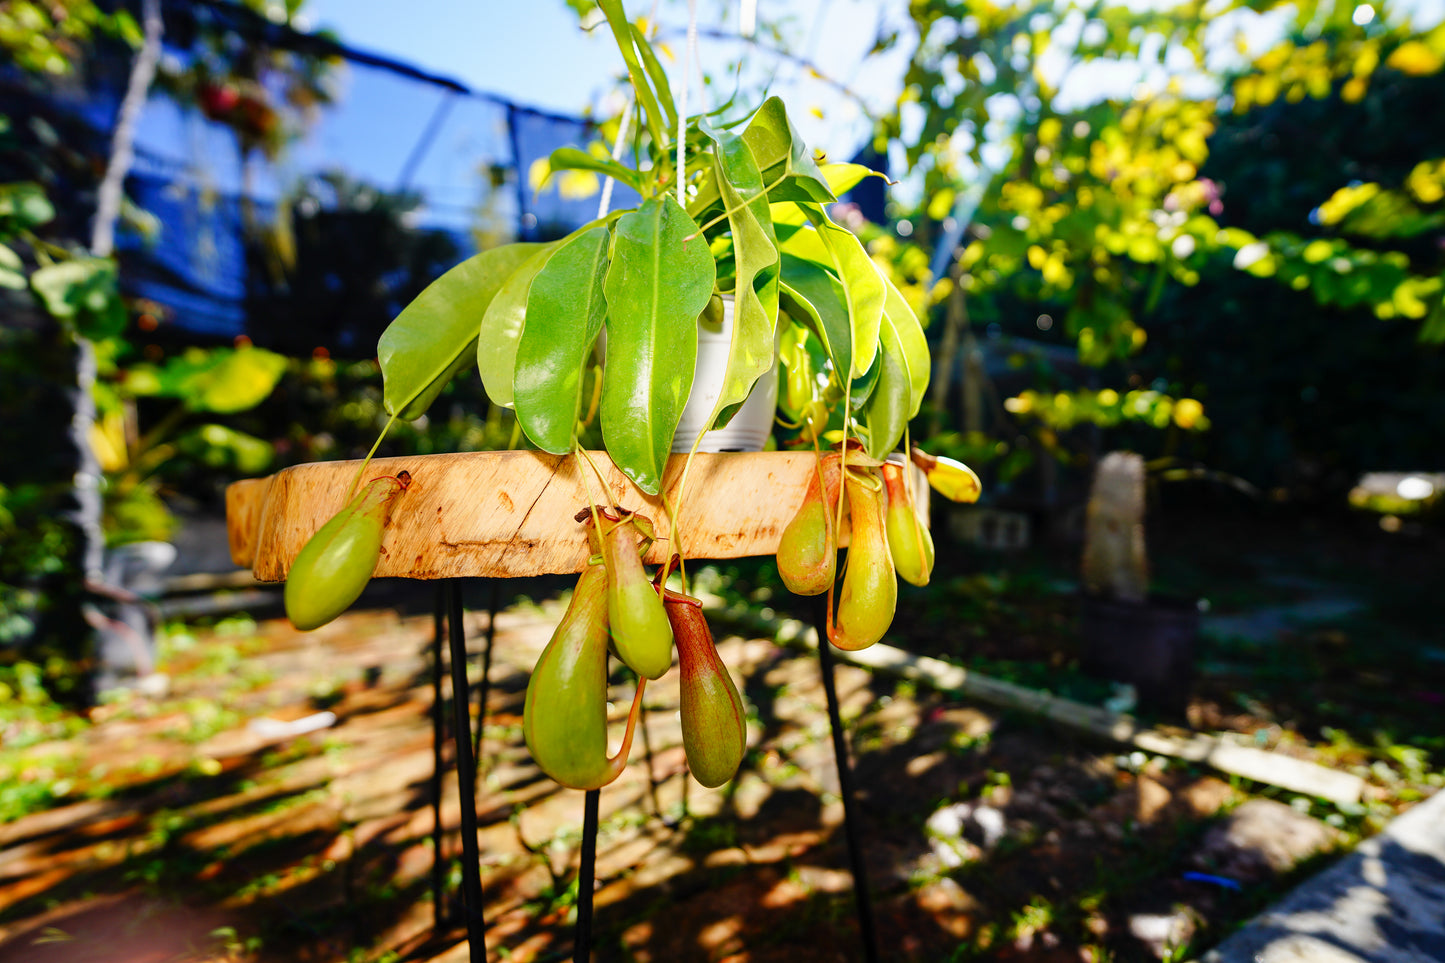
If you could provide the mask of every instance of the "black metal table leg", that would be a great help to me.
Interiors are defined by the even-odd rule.
[[[578,893],[577,918],[574,936],[574,963],[589,963],[592,939],[593,893],[595,886],[595,864],[599,814],[600,790],[590,790],[585,793],[583,832],[578,874]]]
[[[478,699],[478,723],[474,743],[474,757],[479,779],[482,762],[482,746],[489,699],[490,676],[496,627],[496,622],[500,600],[500,579],[491,579],[489,602],[489,618],[481,668],[481,676]]]
[[[459,788],[459,800],[463,853],[462,871],[464,906],[471,963],[486,963],[485,929],[477,831],[475,781],[476,771],[472,753],[465,633],[460,585],[456,580],[447,580],[448,620],[454,715],[454,739]]]
[[[872,902],[858,829],[853,813],[854,805],[851,766],[839,708],[834,677],[835,663],[826,632],[826,597],[821,597],[815,613],[821,674],[825,692],[839,780],[840,794],[844,809],[844,829],[854,887],[864,958],[869,963],[875,963],[879,960],[874,924]]]
[[[444,893],[444,875],[443,833],[441,809],[443,762],[443,719],[442,672],[442,645],[446,598],[444,586],[440,583],[435,587],[434,632],[431,649],[431,661],[433,704],[431,710],[434,767],[430,787],[433,816],[432,844],[434,857],[431,874],[431,886],[434,905],[434,930],[439,932],[447,919],[446,904]]]

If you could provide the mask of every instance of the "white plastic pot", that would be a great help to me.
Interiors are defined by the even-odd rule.
[[[734,298],[724,295],[721,325],[699,319],[698,353],[692,389],[673,440],[672,451],[679,454],[690,451],[698,433],[703,431],[721,393],[731,344],[734,313]],[[746,401],[724,428],[704,433],[697,450],[705,452],[761,451],[771,433],[778,395],[778,367],[775,350],[773,367],[756,382]]]

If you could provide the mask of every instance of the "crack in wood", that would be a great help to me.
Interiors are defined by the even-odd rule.
[[[533,510],[548,490],[552,482],[556,477],[557,472],[555,469],[547,478],[510,537],[510,541],[516,541],[520,532],[530,517]],[[560,460],[556,468],[562,467]],[[536,544],[534,539],[532,545]]]
[[[481,548],[498,547],[506,549],[534,549],[541,543],[537,538],[522,538],[516,535],[508,539],[480,539],[472,540],[466,539],[453,541],[444,539],[438,543],[441,547],[456,551],[468,548]]]

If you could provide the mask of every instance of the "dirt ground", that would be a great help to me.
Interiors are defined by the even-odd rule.
[[[281,620],[229,619],[169,635],[170,694],[104,705],[82,732],[7,755],[14,787],[47,781],[62,790],[52,807],[0,826],[0,963],[165,963],[187,961],[465,960],[455,776],[443,780],[445,921],[435,925],[432,886],[431,592],[419,590],[399,605],[357,611],[308,636]],[[1205,837],[1220,817],[1251,797],[1284,800],[1342,848],[1438,783],[1410,720],[1381,703],[1375,729],[1395,740],[1367,746],[1368,729],[1329,729],[1345,711],[1317,698],[1303,726],[1286,711],[1301,687],[1331,698],[1348,688],[1339,675],[1369,610],[1270,624],[1274,609],[1341,592],[1325,571],[1274,588],[1222,579],[1206,557],[1174,579],[1212,579],[1222,618],[1257,615],[1263,638],[1250,641],[1248,619],[1206,650],[1191,719],[1254,734],[1256,743],[1364,773],[1372,784],[1366,804],[1347,811],[1199,768],[1079,738],[1025,716],[964,703],[846,665],[836,677],[856,762],[857,810],[883,960],[1181,960],[1214,943],[1325,857],[1254,876],[1210,856]],[[730,631],[717,619],[720,648],[750,706],[749,751],[737,780],[716,791],[689,781],[681,747],[675,674],[647,689],[646,733],[623,776],[601,794],[595,961],[849,961],[863,959],[817,656]],[[532,765],[520,738],[526,676],[561,613],[559,600],[513,603],[497,619],[478,803],[489,960],[570,960],[583,794],[558,788]],[[941,571],[955,616],[903,600],[900,627],[1026,682],[1068,660],[1048,638],[1068,636],[1071,611],[1041,573],[1007,576]],[[487,628],[485,587],[469,587],[467,625],[474,683]],[[767,609],[766,571],[734,574],[756,609]],[[1294,683],[1239,669],[1250,664],[1295,666]],[[1036,657],[1008,664],[996,637],[1003,632]],[[612,716],[620,724],[632,687],[618,676]],[[1433,693],[1429,675],[1407,682],[1408,692]],[[285,725],[300,720],[323,727],[298,736]],[[1085,696],[1109,690],[1068,676]],[[1299,669],[1300,652],[1320,654],[1314,669]]]

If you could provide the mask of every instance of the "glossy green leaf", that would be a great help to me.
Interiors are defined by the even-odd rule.
[[[798,204],[813,226],[829,256],[831,266],[843,286],[847,301],[854,349],[852,363],[852,376],[862,375],[872,363],[879,342],[879,328],[886,296],[883,278],[856,235],[831,221],[821,206],[813,204]]]
[[[891,319],[884,317],[880,325],[879,370],[877,383],[861,414],[867,433],[866,450],[871,457],[882,459],[898,445],[909,420],[912,386],[909,368],[898,334]]]
[[[733,330],[722,391],[707,423],[714,424],[722,413],[745,400],[757,379],[772,368],[778,309],[779,256],[761,174],[751,152],[741,137],[699,121],[699,129],[714,142],[714,172],[728,210],[735,269]]]
[[[670,194],[645,201],[638,210],[622,215],[615,227],[612,259],[605,282],[608,339],[600,417],[604,441],[614,462],[646,493],[656,494],[675,432],[692,383],[697,353],[697,319],[710,299],[715,280],[715,264],[703,238],[694,236],[699,228]]]
[[[767,99],[752,118],[742,136],[752,151],[762,172],[764,183],[769,186],[770,199],[774,201],[786,200],[827,203],[837,200],[807,146],[789,120],[783,103],[777,96]]]
[[[552,172],[563,170],[578,170],[594,172],[614,179],[637,191],[641,191],[641,175],[635,170],[609,158],[599,158],[585,151],[571,147],[562,147],[553,151],[549,158],[549,167]]]
[[[844,289],[840,281],[829,271],[817,263],[797,257],[785,251],[781,258],[780,301],[791,317],[808,327],[819,339],[827,352],[840,383],[848,378],[852,363],[852,335]]]
[[[542,450],[561,455],[572,450],[581,400],[585,369],[607,311],[603,289],[610,233],[604,224],[568,238],[558,247],[532,281],[526,301],[526,319],[517,352],[513,387],[518,420],[528,437]]]
[[[480,321],[476,347],[477,367],[487,394],[493,403],[506,408],[513,407],[513,382],[517,351],[524,325],[528,292],[532,281],[558,246],[554,243],[538,246],[506,279],[488,305]]]
[[[458,264],[431,283],[394,319],[381,336],[377,346],[384,387],[383,401],[387,412],[407,421],[423,414],[454,375],[471,364],[477,353],[478,326],[497,292],[518,267],[541,248],[540,244],[516,243],[484,251]]]
[[[910,391],[909,418],[916,416],[925,397],[930,379],[932,362],[925,332],[917,316],[896,286],[885,275],[886,297],[884,312],[886,318],[892,322],[903,356],[907,363],[910,375]]]

